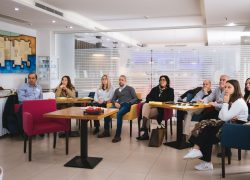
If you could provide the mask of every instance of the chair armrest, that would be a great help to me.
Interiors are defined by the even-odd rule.
[[[34,126],[33,122],[33,118],[32,114],[27,112],[23,112],[23,128],[24,132],[28,135],[32,135],[33,128]]]
[[[106,107],[109,108],[113,107],[112,106],[112,103],[107,103]]]

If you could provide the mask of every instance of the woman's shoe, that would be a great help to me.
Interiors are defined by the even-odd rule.
[[[121,137],[117,137],[115,136],[112,141],[112,143],[116,143],[120,141],[121,141]]]
[[[203,156],[200,150],[198,149],[192,149],[182,158],[187,159],[201,158]]]
[[[149,140],[149,137],[148,133],[144,133],[143,135],[136,138],[138,140]]]
[[[206,162],[204,161],[199,164],[195,166],[195,169],[200,171],[204,171],[213,170],[213,164],[210,162]]]

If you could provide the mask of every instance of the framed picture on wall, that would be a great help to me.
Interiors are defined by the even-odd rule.
[[[11,32],[3,31],[0,30],[0,73],[26,73],[35,72],[36,70],[36,37],[19,34]]]

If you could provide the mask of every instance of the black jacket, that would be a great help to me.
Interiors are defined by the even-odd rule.
[[[159,96],[160,92],[159,86],[155,86],[157,87],[152,88],[149,94],[147,95],[146,100],[147,104],[150,101],[156,101],[161,102],[174,101],[174,89],[169,87],[164,90],[163,91],[161,95],[162,96]],[[160,124],[163,119],[164,111],[164,109],[162,108],[157,108],[158,110],[158,115],[157,120],[159,124]]]
[[[150,101],[156,101],[161,102],[174,101],[174,89],[169,87],[164,90],[161,95],[162,96],[159,96],[160,92],[159,86],[155,86],[157,87],[152,88],[149,94],[147,95],[146,100],[147,104]]]

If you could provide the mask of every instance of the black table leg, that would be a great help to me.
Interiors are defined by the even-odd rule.
[[[88,157],[88,132],[87,125],[88,121],[87,120],[83,120],[79,123],[81,123],[81,127],[80,146],[81,156],[76,156],[71,160],[64,165],[66,167],[74,167],[83,168],[92,169],[104,158],[96,157]]]
[[[164,143],[164,145],[168,146],[181,150],[181,149],[185,149],[193,146],[190,143],[186,142],[186,141],[183,134],[183,119],[181,115],[179,114],[178,116],[178,111],[177,112],[177,127],[176,125],[177,131],[177,137],[176,141],[168,142]],[[183,113],[181,112],[179,112],[179,113]]]

